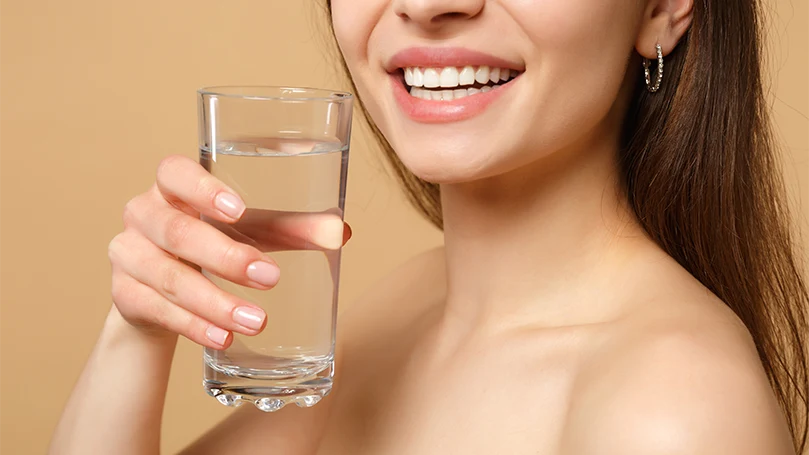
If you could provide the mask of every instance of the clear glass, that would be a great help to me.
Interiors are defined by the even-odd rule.
[[[324,249],[305,241],[291,245],[268,233],[270,226],[288,226],[302,216],[343,217],[351,126],[353,96],[348,93],[308,88],[270,87],[215,87],[198,90],[200,163],[213,175],[238,192],[248,208],[239,223],[230,225],[202,217],[232,238],[255,246],[270,255],[281,267],[281,280],[273,290],[258,290],[227,281],[203,270],[203,274],[222,289],[262,307],[267,313],[266,327],[260,335],[250,337],[234,333],[232,346],[225,350],[204,349],[204,387],[209,394],[227,406],[237,406],[249,401],[265,412],[275,411],[290,403],[305,407],[312,406],[331,391],[334,368],[335,327],[341,251]]]

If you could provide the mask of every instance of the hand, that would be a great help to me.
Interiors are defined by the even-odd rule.
[[[224,349],[230,345],[233,331],[254,336],[264,328],[267,314],[257,305],[223,291],[200,273],[200,269],[241,285],[264,290],[271,289],[279,281],[280,269],[265,252],[294,249],[338,249],[350,238],[351,232],[338,212],[302,213],[247,209],[237,193],[210,174],[194,160],[180,156],[172,156],[163,160],[159,166],[155,185],[126,204],[123,215],[124,231],[114,237],[109,246],[109,256],[112,267],[112,297],[118,312],[131,324],[150,332],[181,334],[199,344],[216,349]]]

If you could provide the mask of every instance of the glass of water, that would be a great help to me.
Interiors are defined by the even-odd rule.
[[[199,137],[199,161],[210,173],[239,193],[248,208],[238,223],[228,224],[202,217],[235,240],[252,245],[269,254],[279,265],[283,277],[272,290],[259,290],[232,283],[203,270],[203,274],[222,289],[262,307],[267,315],[266,327],[258,336],[234,335],[232,345],[224,350],[204,349],[204,388],[224,405],[237,406],[249,401],[262,411],[275,411],[290,403],[305,407],[313,406],[331,390],[333,380],[336,313],[342,236],[330,242],[317,244],[312,239],[323,238],[324,232],[309,232],[301,238],[299,229],[313,219],[320,218],[318,226],[337,226],[338,236],[342,229],[351,126],[353,96],[348,93],[309,88],[232,86],[204,88],[198,91]],[[297,236],[284,236],[284,230]]]

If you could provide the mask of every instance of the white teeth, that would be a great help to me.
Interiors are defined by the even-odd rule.
[[[489,67],[484,65],[479,67],[475,74],[475,80],[479,83],[484,84],[489,81]]]
[[[463,88],[451,90],[431,90],[415,87],[411,87],[410,92],[411,96],[425,100],[440,101],[450,101],[481,93],[484,93],[501,88],[502,84],[498,84],[491,86],[485,86],[481,89],[473,88]]]
[[[498,68],[493,68],[490,70],[489,77],[490,81],[495,83],[499,82],[500,74],[500,69]]]
[[[469,65],[462,67],[426,68],[409,67],[403,69],[404,81],[409,91],[410,95],[416,98],[435,101],[450,101],[461,98],[498,89],[509,80],[519,75],[518,71],[506,68],[491,68],[485,65],[475,68]],[[477,83],[483,84],[481,88],[470,87],[462,88]]]
[[[455,87],[459,85],[459,74],[458,70],[454,67],[447,67],[441,70],[440,77],[440,86],[445,88],[450,87]]]
[[[472,66],[465,66],[462,70],[459,75],[459,84],[463,86],[466,85],[473,85],[475,82],[475,72]]]
[[[423,72],[418,68],[412,68],[412,78],[413,82],[412,85],[418,87],[422,87],[423,85]]]
[[[431,68],[426,68],[423,72],[423,86],[427,88],[434,88],[439,87],[440,83],[440,78],[438,73],[435,69]]]
[[[473,85],[477,83],[484,84],[505,82],[519,75],[518,71],[506,68],[493,68],[483,65],[476,69],[468,65],[463,67],[426,68],[408,67],[403,69],[404,81],[409,86],[432,88],[450,88]]]

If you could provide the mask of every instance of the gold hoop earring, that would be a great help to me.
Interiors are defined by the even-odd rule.
[[[663,76],[663,67],[664,69],[662,47],[659,43],[656,45],[657,59],[658,61],[656,79],[652,85],[650,71],[650,61],[643,57],[643,63],[646,85],[649,92],[654,93],[659,90]]]

